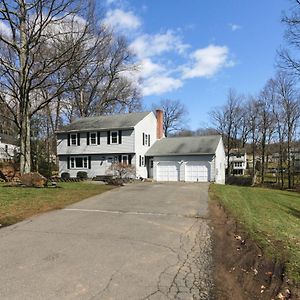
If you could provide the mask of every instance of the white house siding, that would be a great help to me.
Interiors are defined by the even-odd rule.
[[[96,176],[107,175],[107,171],[111,165],[108,161],[109,156],[110,157],[114,157],[114,155],[112,154],[105,154],[89,155],[84,154],[76,156],[90,156],[91,158],[91,167],[90,169],[86,168],[76,169],[68,169],[68,157],[73,157],[71,156],[77,157],[74,155],[63,155],[59,156],[59,173],[60,175],[65,172],[69,173],[71,177],[76,177],[78,172],[81,171],[87,172],[88,178],[92,178]],[[132,162],[134,162],[135,158],[134,154],[131,154],[132,158]]]
[[[14,158],[15,151],[19,150],[18,149],[18,147],[14,145],[9,144],[0,142],[0,160],[10,160]]]
[[[141,121],[135,126],[134,147],[135,147],[136,159],[135,158],[136,172],[137,176],[139,177],[148,178],[147,169],[145,155],[146,153],[155,142],[157,140],[156,136],[156,132],[157,124],[156,116],[151,112]],[[143,145],[143,133],[150,135],[150,146],[146,145]],[[140,156],[144,157],[144,162],[145,162],[144,166],[139,167],[139,158]]]
[[[107,131],[100,131],[100,145],[87,145],[87,132],[80,132],[80,146],[72,145],[68,146],[68,133],[59,133],[57,138],[57,149],[58,155],[80,155],[84,154],[86,155],[90,154],[109,153],[134,153],[134,129],[128,129],[126,130],[122,130],[122,144],[107,144]],[[98,132],[96,130],[89,132]],[[114,131],[113,129],[109,131]]]
[[[221,184],[225,184],[225,174],[226,162],[226,158],[224,146],[223,141],[221,138],[220,140],[216,150],[215,163],[215,182]]]
[[[153,170],[153,174],[154,180],[158,180],[157,176],[158,174],[158,164],[161,162],[175,162],[179,164],[179,180],[181,181],[185,181],[186,179],[186,167],[189,162],[196,163],[198,162],[206,165],[208,169],[208,181],[215,181],[214,161],[214,157],[213,155],[209,155],[197,156],[190,155],[188,156],[166,156],[154,157]]]

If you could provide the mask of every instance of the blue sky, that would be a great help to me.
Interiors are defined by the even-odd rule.
[[[210,121],[208,113],[211,109],[225,103],[228,89],[233,88],[244,94],[257,94],[265,83],[275,72],[275,65],[276,51],[284,43],[283,38],[284,26],[280,22],[283,11],[287,11],[291,6],[291,2],[286,0],[265,0],[261,1],[237,0],[175,0],[153,0],[149,1],[127,0],[106,0],[106,21],[118,31],[124,34],[129,40],[131,49],[137,54],[137,58],[140,63],[144,104],[148,107],[162,99],[168,98],[181,100],[186,106],[189,112],[189,122],[188,126],[192,129],[208,126]]]

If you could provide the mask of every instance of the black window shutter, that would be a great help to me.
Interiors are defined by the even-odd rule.
[[[80,133],[77,133],[77,145],[80,146]]]
[[[91,144],[90,143],[90,134],[91,133],[87,132],[87,145]]]
[[[69,133],[67,138],[68,140],[67,141],[67,145],[70,146],[70,135]]]
[[[107,134],[107,144],[110,144],[110,131],[108,131]]]
[[[123,131],[119,130],[119,144],[122,144],[122,132]]]
[[[132,156],[130,155],[128,156],[129,164],[130,166],[132,163]]]
[[[121,163],[122,159],[122,157],[123,156],[119,155],[119,163]]]
[[[67,157],[67,169],[70,169],[70,157]]]
[[[139,159],[139,165],[141,168],[142,161],[141,163],[142,158],[140,154]]]
[[[145,145],[145,133],[143,133],[143,138],[142,136],[143,141],[142,144]]]
[[[100,133],[98,130],[97,135],[97,144],[100,145]]]
[[[148,136],[148,146],[150,146],[150,133]]]
[[[88,168],[91,169],[91,156],[88,156]]]

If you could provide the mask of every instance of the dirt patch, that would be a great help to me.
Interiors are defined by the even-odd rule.
[[[212,236],[213,240],[214,280],[215,280],[214,299],[220,299],[224,300],[229,299],[241,300],[266,299],[298,299],[299,294],[289,284],[284,277],[284,264],[276,261],[271,261],[264,256],[260,248],[254,242],[249,239],[247,234],[235,220],[228,215],[217,201],[210,201],[210,214],[212,222],[213,230]]]

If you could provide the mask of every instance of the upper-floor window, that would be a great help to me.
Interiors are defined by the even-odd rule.
[[[93,132],[94,133],[90,133],[90,144],[92,145],[96,145],[97,143],[97,134]]]
[[[75,133],[70,135],[71,145],[77,145],[77,134]]]
[[[118,144],[118,131],[111,131],[111,144]]]
[[[142,142],[143,140],[143,145],[150,146],[150,135],[148,134],[143,133]]]
[[[243,167],[243,163],[241,162],[236,162],[234,163],[235,167]]]

